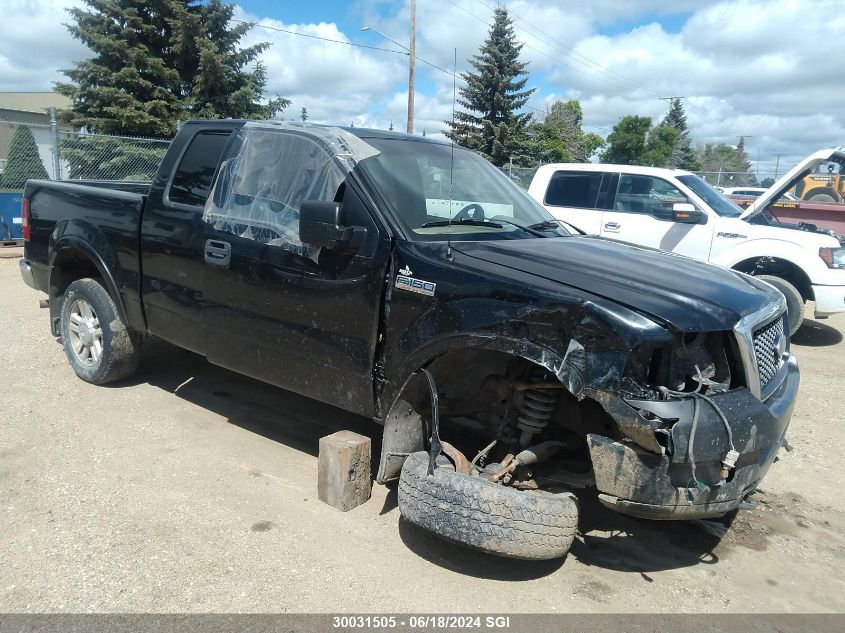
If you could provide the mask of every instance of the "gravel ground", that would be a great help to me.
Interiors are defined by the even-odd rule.
[[[47,311],[38,309],[39,294],[20,283],[16,259],[0,259],[0,419],[0,611],[217,612],[630,612],[842,612],[845,608],[845,520],[838,497],[843,488],[842,388],[845,371],[844,316],[807,324],[794,339],[803,374],[799,401],[788,437],[794,450],[784,452],[763,483],[756,510],[742,513],[722,542],[689,524],[630,519],[599,507],[592,494],[583,494],[579,534],[569,556],[563,561],[532,563],[491,558],[442,543],[400,520],[395,489],[375,485],[371,501],[345,514],[316,501],[317,438],[345,427],[378,438],[379,428],[371,422],[210,365],[200,357],[160,343],[148,346],[139,374],[132,381],[109,387],[94,387],[75,378],[58,343],[49,333]]]

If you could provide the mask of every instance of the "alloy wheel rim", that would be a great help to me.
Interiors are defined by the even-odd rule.
[[[96,366],[102,357],[103,347],[103,335],[98,318],[91,305],[85,299],[76,299],[69,309],[69,341],[71,349],[78,360],[83,364],[90,367]]]

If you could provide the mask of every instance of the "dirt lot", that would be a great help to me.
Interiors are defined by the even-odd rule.
[[[17,259],[0,259],[0,535],[0,611],[208,611],[625,612],[792,612],[845,610],[845,518],[842,509],[845,427],[841,413],[845,372],[844,316],[807,325],[794,340],[803,373],[800,399],[788,437],[795,450],[784,452],[763,483],[757,510],[742,513],[722,543],[689,524],[649,522],[627,518],[597,506],[594,495],[584,494],[579,535],[567,560],[541,564],[491,559],[440,542],[400,520],[395,489],[376,486],[370,503],[344,514],[316,501],[317,438],[345,427],[378,438],[379,428],[373,423],[212,366],[199,357],[159,343],[148,346],[139,376],[128,383],[98,388],[75,378],[57,341],[49,335],[47,310],[38,310],[39,294],[21,284]]]

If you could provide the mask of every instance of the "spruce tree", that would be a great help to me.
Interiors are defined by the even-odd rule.
[[[701,163],[691,144],[685,112],[680,98],[671,98],[670,103],[670,108],[660,125],[662,127],[672,127],[677,133],[677,137],[666,164],[666,167],[690,170],[701,170]]]
[[[482,153],[498,167],[507,163],[511,156],[521,151],[525,130],[531,118],[530,114],[519,114],[518,110],[524,106],[535,89],[524,89],[528,79],[526,71],[527,63],[518,61],[522,46],[517,41],[512,21],[506,9],[498,6],[494,11],[494,21],[489,33],[478,54],[468,60],[474,70],[461,74],[467,85],[461,87],[458,102],[466,111],[455,111],[455,120],[446,122],[450,129],[445,132],[446,136],[462,146]]]
[[[179,73],[182,98],[183,116],[193,118],[247,118],[266,119],[271,118],[290,104],[289,100],[281,98],[270,99],[266,104],[261,102],[266,88],[266,67],[256,59],[270,45],[266,41],[246,48],[239,48],[240,41],[255,25],[242,23],[231,25],[235,4],[224,4],[221,0],[179,2],[171,0],[170,4],[179,9],[169,21],[173,34],[173,62]]]
[[[583,112],[579,100],[557,101],[550,106],[542,120],[531,124],[528,134],[529,138],[526,153],[538,163],[563,162],[586,162],[604,142],[599,136],[593,133],[586,133],[582,130]]]
[[[74,126],[101,133],[158,136],[172,135],[180,109],[180,76],[167,53],[172,36],[169,18],[175,18],[182,4],[170,0],[132,1],[85,0],[88,8],[72,8],[68,10],[74,22],[66,26],[72,35],[83,42],[95,54],[89,59],[75,62],[75,67],[61,71],[70,79],[70,83],[56,83],[56,90],[74,100],[72,109],[61,113]]]
[[[283,98],[262,103],[267,71],[255,59],[269,44],[263,43],[242,49],[238,45],[241,39],[253,26],[248,24],[229,25],[234,8],[217,0],[84,0],[86,7],[69,9],[72,19],[68,30],[94,53],[92,57],[62,71],[71,81],[56,84],[56,90],[74,100],[72,108],[60,114],[73,125],[99,133],[161,137],[173,136],[177,119],[235,117],[268,118],[288,104]]]
[[[6,167],[0,179],[0,189],[22,189],[28,179],[48,179],[48,174],[39,155],[38,148],[30,128],[24,125],[19,125],[12,136],[9,147]]]

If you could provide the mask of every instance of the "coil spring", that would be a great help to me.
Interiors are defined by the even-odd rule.
[[[519,410],[521,415],[518,416],[516,426],[521,430],[526,441],[530,441],[530,436],[541,432],[548,424],[558,399],[557,390],[553,389],[532,388],[525,391]],[[547,382],[546,372],[536,372],[531,376],[531,381],[536,383]]]

